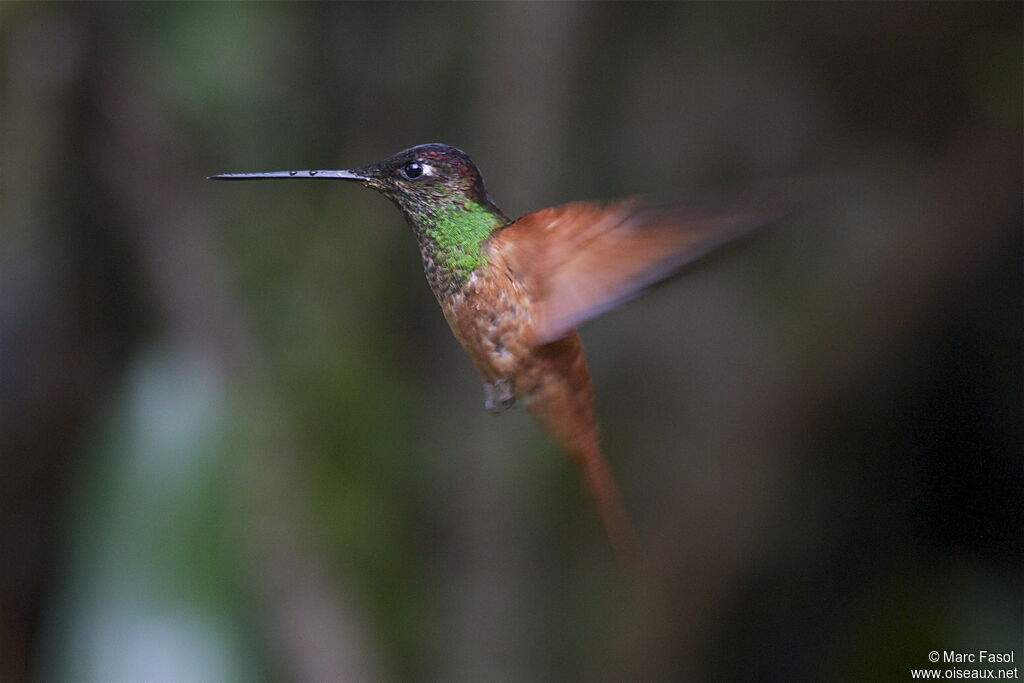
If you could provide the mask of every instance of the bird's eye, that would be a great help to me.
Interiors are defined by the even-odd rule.
[[[422,164],[416,161],[405,164],[401,169],[401,172],[404,177],[408,179],[413,180],[420,178],[424,172],[424,168]]]

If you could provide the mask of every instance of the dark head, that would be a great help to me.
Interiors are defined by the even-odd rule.
[[[472,160],[461,150],[440,143],[430,143],[413,147],[398,153],[380,162],[355,170],[367,178],[366,184],[392,199],[404,211],[412,203],[417,204],[444,203],[452,197],[460,195],[482,203],[489,203],[481,175]]]
[[[216,174],[210,178],[225,180],[242,180],[316,178],[354,181],[374,189],[390,198],[412,222],[425,213],[456,203],[468,202],[488,207],[497,212],[487,195],[481,175],[472,160],[459,149],[441,143],[427,143],[406,149],[380,162],[348,170],[288,171],[261,173]]]

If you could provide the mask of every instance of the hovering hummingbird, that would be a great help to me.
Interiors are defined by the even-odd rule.
[[[490,200],[478,169],[467,154],[448,145],[434,143],[414,146],[375,164],[348,170],[312,170],[211,175],[212,180],[246,180],[314,178],[341,180],[362,184],[388,197],[404,215],[418,241],[426,278],[455,336],[482,375],[486,409],[497,415],[519,399],[556,439],[579,468],[616,555],[627,559],[635,549],[634,536],[613,478],[601,452],[591,379],[576,326],[634,297],[650,285],[715,248],[767,222],[774,216],[756,207],[709,210],[648,206],[634,198],[610,202],[578,202],[542,209],[512,221]]]

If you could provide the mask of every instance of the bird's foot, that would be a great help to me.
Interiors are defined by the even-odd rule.
[[[485,382],[483,386],[485,398],[485,408],[493,414],[497,415],[511,407],[515,402],[515,397],[512,384],[508,379],[500,379],[492,383]]]

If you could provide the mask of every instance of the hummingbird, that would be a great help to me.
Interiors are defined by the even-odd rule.
[[[425,276],[457,341],[463,346],[482,378],[485,408],[497,415],[520,400],[577,465],[615,555],[624,561],[635,556],[637,543],[613,477],[601,449],[592,382],[577,326],[628,300],[716,248],[769,222],[773,216],[757,207],[708,207],[652,206],[636,198],[607,201],[579,201],[537,210],[513,221],[491,201],[477,166],[463,150],[432,142],[411,147],[374,164],[346,170],[308,170],[210,175],[213,180],[317,179],[341,180],[364,185],[386,196],[401,211],[417,239]]]

